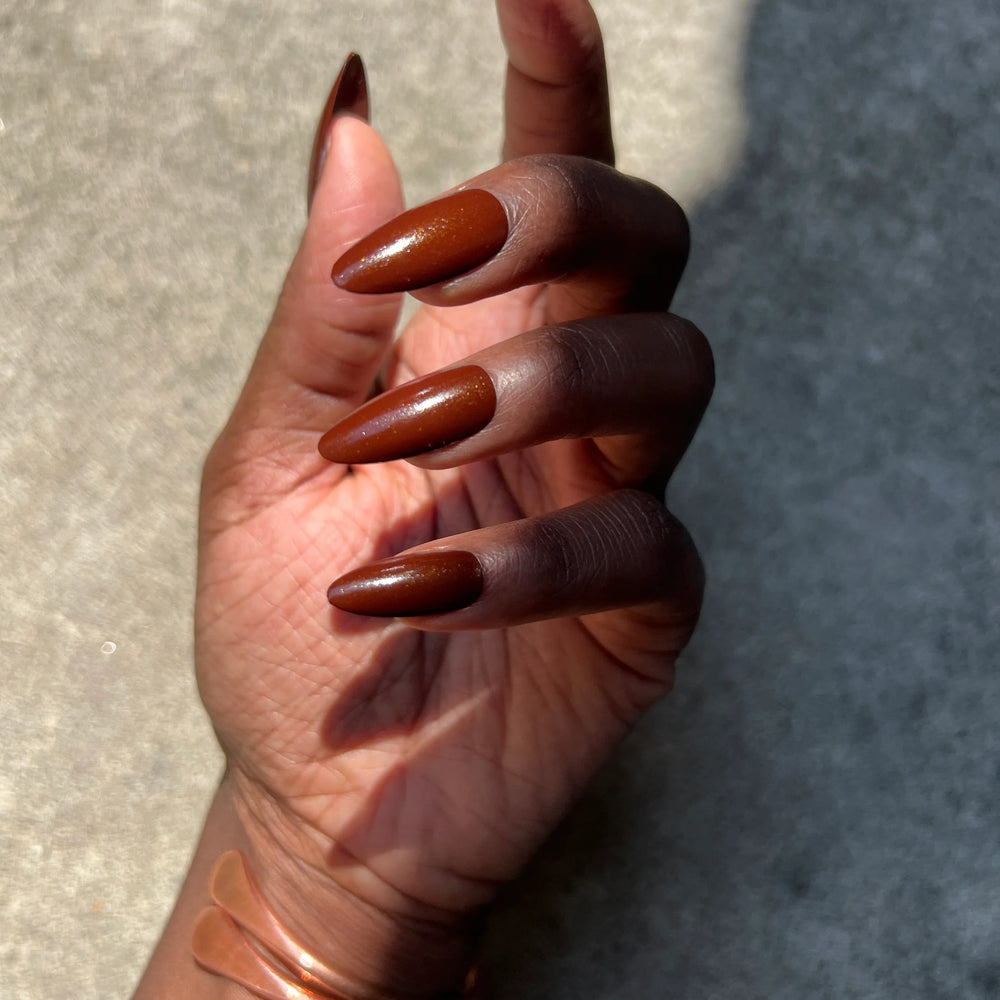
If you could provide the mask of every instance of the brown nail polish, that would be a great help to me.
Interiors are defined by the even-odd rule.
[[[485,427],[494,416],[497,401],[494,385],[486,371],[479,366],[468,365],[435,373],[403,385],[374,398],[334,426],[320,439],[319,452],[329,461],[351,464],[391,461],[428,452],[468,437]]]
[[[332,87],[317,127],[311,155],[307,186],[307,208],[311,208],[314,192],[324,163],[329,141],[330,125],[337,114],[348,113],[369,121],[369,104],[365,71],[361,57],[351,52],[343,65]]]
[[[480,597],[483,587],[482,569],[477,558],[468,551],[436,551],[405,554],[367,565],[344,574],[330,586],[327,597],[330,603],[342,610],[361,615],[380,617],[402,617],[445,613],[467,607]]]
[[[404,213],[359,242],[339,258],[333,269],[333,280],[340,288],[359,293],[381,293],[414,289],[437,283],[464,273],[485,262],[501,249],[508,237],[508,216],[498,199],[484,190],[475,189],[463,191]]]

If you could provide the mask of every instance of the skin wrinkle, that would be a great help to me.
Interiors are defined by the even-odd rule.
[[[282,803],[274,798],[263,778],[244,766],[235,772],[237,784],[243,791],[235,800],[237,809],[253,821],[247,828],[267,831],[272,825],[264,815],[277,817],[283,829],[287,830],[294,839],[302,839],[302,834],[319,837],[325,839],[321,832],[311,826],[306,818],[293,809],[290,804]],[[258,794],[249,794],[243,787],[250,783],[258,790]],[[305,824],[304,830],[299,824]],[[298,864],[306,864],[300,860]]]
[[[587,619],[594,616],[582,616],[578,623],[582,635],[595,651],[611,661],[614,669],[620,674],[633,678],[637,683],[636,694],[628,698],[616,693],[616,687],[612,677],[613,670],[601,671],[597,675],[602,694],[619,724],[624,728],[629,727],[637,712],[645,710],[665,693],[665,684],[668,679],[661,676],[648,675],[637,669],[622,658],[611,653],[610,649],[596,637]],[[668,667],[668,674],[672,668],[671,663]],[[629,696],[633,690],[630,686]]]
[[[593,714],[585,716],[572,696],[579,685],[541,685],[531,674],[525,674],[521,677],[534,688],[539,699],[554,707],[564,706],[571,717],[567,728],[573,734],[572,739],[578,739],[578,734],[590,728],[586,721],[596,718]],[[585,782],[590,767],[585,760],[580,762],[579,773],[568,773],[554,768],[550,773],[563,776],[566,790],[561,793],[562,798],[570,800],[576,796]],[[573,626],[575,634],[585,635],[579,620]],[[546,755],[544,748],[539,748],[535,755],[537,759],[543,759]],[[552,718],[560,718],[557,712]]]
[[[596,512],[592,506],[584,510],[573,510],[561,516],[556,524],[545,524],[540,542],[545,550],[545,566],[560,583],[556,594],[573,582],[573,576],[556,576],[561,558],[564,568],[576,560],[578,569],[585,566],[587,575],[593,578],[603,578],[607,570],[618,564],[622,554],[634,549],[633,539],[642,539],[643,552],[638,557],[641,565],[649,560],[649,550],[656,551],[656,565],[673,555],[665,522],[668,514],[655,499],[637,491],[629,491],[625,495],[619,494],[616,502],[603,504]]]
[[[400,465],[400,477],[404,481],[397,484],[397,495],[391,504],[392,518],[386,517],[387,523],[396,518],[412,518],[412,511],[418,510],[426,503],[427,477],[424,471],[414,466]],[[356,470],[357,491],[366,490],[351,507],[353,522],[359,534],[368,531],[367,526],[354,515],[356,511],[366,507],[366,503],[361,503],[373,492],[367,488],[373,481],[372,467],[362,466]],[[436,521],[433,526],[437,527]]]
[[[535,354],[544,358],[550,386],[551,406],[558,416],[561,411],[567,414],[565,426],[554,425],[555,434],[589,435],[599,428],[569,414],[570,408],[596,414],[595,420],[598,424],[603,411],[601,393],[593,388],[596,384],[617,384],[628,378],[631,364],[624,359],[636,350],[633,340],[610,339],[604,335],[602,327],[591,324],[570,324],[563,327],[550,327],[541,332]],[[651,328],[641,334],[643,338],[663,336],[665,343],[660,355],[678,354],[681,368],[693,368],[690,376],[675,373],[669,374],[669,392],[662,393],[656,401],[661,403],[656,424],[674,432],[679,412],[690,410],[685,423],[694,424],[706,405],[714,382],[711,355],[702,336],[689,324],[682,324],[666,314],[660,316],[643,317],[642,322]],[[680,443],[686,444],[688,435],[682,433]],[[554,349],[559,359],[548,359]],[[530,342],[524,349],[532,350]]]
[[[337,842],[337,851],[352,861],[383,886],[418,910],[428,910],[435,911],[442,916],[437,921],[429,917],[418,917],[411,913],[404,913],[402,909],[396,909],[396,913],[412,925],[432,927],[448,926],[456,916],[464,916],[456,909],[450,909],[446,906],[429,903],[416,897],[380,873],[375,865],[362,859],[351,851],[341,842]]]
[[[512,649],[516,642],[530,651],[528,656],[522,657],[524,661],[544,662],[544,651],[539,649],[533,638],[538,633],[535,629],[528,627],[510,633],[510,637],[506,640],[508,649]],[[542,696],[542,683],[548,679],[545,675],[540,677],[529,671],[512,671],[508,672],[509,686],[508,684],[509,698],[511,704],[517,700],[517,694],[513,691],[516,684],[527,685],[540,696]],[[512,663],[519,662],[512,652],[507,662]],[[521,695],[521,700],[530,703],[531,699],[526,699]]]
[[[588,584],[601,579],[609,562],[608,553],[610,548],[606,534],[607,525],[588,525],[581,511],[570,512],[567,528],[568,543],[565,548],[567,555],[567,566],[573,558],[582,572],[577,577],[579,583]]]
[[[357,751],[349,751],[350,768],[345,767],[343,755],[334,752],[315,761],[315,766],[309,769],[306,785],[323,786],[317,791],[293,790],[290,802],[299,805],[297,812],[304,817],[314,815],[313,823],[319,831],[331,813],[338,819],[343,819],[343,800],[347,798],[358,798],[367,792],[368,770],[381,776],[386,766],[382,763],[372,763],[365,767],[359,760],[360,755],[364,754],[364,760],[383,758],[395,761],[395,751],[376,745],[369,745]],[[304,809],[304,804],[316,800],[325,800],[332,794],[337,799],[318,812]],[[330,827],[338,826],[335,821]]]
[[[545,337],[546,354],[551,350],[554,355],[552,363],[547,368],[552,394],[557,401],[564,401],[565,406],[558,406],[560,410],[567,409],[578,401],[581,394],[589,393],[590,387],[589,375],[591,370],[584,358],[592,364],[593,354],[588,348],[588,338],[584,335],[586,331],[565,326],[549,327]],[[564,435],[577,429],[570,425],[560,429]],[[583,435],[572,433],[574,437]]]
[[[431,785],[438,797],[452,804],[454,814],[464,814],[473,818],[478,826],[491,832],[496,839],[512,846],[516,846],[516,839],[514,817],[509,815],[504,818],[503,824],[499,827],[489,822],[480,812],[473,808],[470,798],[457,799],[454,791],[447,786],[441,784],[426,775],[425,780],[427,784]],[[473,881],[493,885],[499,880],[503,879],[503,875],[496,877],[478,876]],[[463,876],[457,874],[453,867],[451,873],[461,879]],[[489,760],[500,769],[497,761]],[[533,833],[534,828],[529,827]]]
[[[502,459],[492,463],[481,463],[474,474],[463,476],[464,494],[474,515],[475,523],[486,525],[504,523],[508,521],[522,519],[526,516],[523,508],[516,504],[506,505],[497,511],[498,498],[504,495],[512,500],[517,495],[510,487],[506,477],[506,464]],[[495,486],[498,480],[503,483],[504,489],[500,490]]]
[[[530,174],[511,177],[515,184],[505,187],[501,195],[494,190],[494,194],[504,205],[508,214],[509,228],[507,240],[493,260],[510,257],[519,262],[524,259],[524,245],[531,239],[526,230],[532,219],[537,217],[542,206],[541,193],[537,191],[531,183]],[[534,262],[541,258],[537,250],[533,257]],[[491,261],[487,261],[483,266],[488,266]]]
[[[543,782],[536,780],[524,773],[516,771],[504,762],[502,755],[498,757],[487,754],[468,742],[461,747],[462,754],[471,754],[493,765],[498,769],[503,771],[504,775],[537,791],[543,791],[547,787]]]
[[[570,170],[568,164],[576,165],[576,161],[570,158],[539,155],[534,158],[544,171],[555,180],[560,192],[559,203],[571,206],[571,217],[576,223],[573,232],[574,237],[584,237],[583,242],[586,246],[586,229],[582,224],[594,211],[597,206],[595,200],[600,201],[600,190],[595,191],[592,185],[581,182],[582,178],[575,176]],[[570,242],[579,242],[576,238]]]
[[[567,139],[593,155],[611,156],[611,141],[607,131],[607,86],[600,32],[589,11],[579,10],[573,20],[566,22],[564,29],[551,36],[553,44],[543,54],[539,51],[538,24],[531,19],[540,13],[535,10],[501,16],[501,28],[509,43],[507,122],[504,149],[507,156],[525,152],[525,143],[514,142],[532,130],[533,121],[544,115],[562,114],[537,148],[549,148]],[[519,97],[530,94],[536,98],[532,116],[510,115],[512,93]],[[566,129],[566,118],[573,122],[575,109],[597,106],[585,123],[582,118],[572,128]],[[547,25],[552,32],[556,22],[550,21]]]
[[[546,73],[554,76],[564,60],[567,65],[567,82],[580,78],[585,72],[604,71],[603,46],[595,17],[586,6],[565,0],[553,6],[540,7],[532,0],[520,0],[499,10],[503,32],[508,41],[509,57],[513,63],[521,52],[532,57],[532,65],[523,68],[536,80],[542,80]],[[544,57],[540,59],[535,49],[543,48]]]
[[[521,557],[525,564],[524,571],[534,578],[545,580],[548,591],[558,596],[572,586],[576,577],[576,567],[572,564],[576,553],[572,552],[570,523],[573,515],[567,515],[562,523],[552,518],[531,526],[529,521],[522,545],[526,553]]]
[[[689,239],[688,223],[682,209],[659,188],[644,180],[609,173],[606,184],[595,185],[582,171],[582,165],[574,158],[540,155],[530,158],[551,181],[544,185],[544,193],[551,196],[546,201],[556,201],[561,207],[552,225],[558,231],[567,231],[570,221],[575,238],[565,241],[574,247],[566,263],[567,276],[572,277],[592,258],[606,257],[606,246],[603,240],[598,242],[593,234],[595,228],[602,234],[607,230],[628,228],[644,238],[643,243],[631,246],[628,261],[642,260],[648,272],[651,261],[663,259],[651,272],[669,274],[675,279],[688,253]],[[679,227],[684,235],[679,248],[676,240],[665,240],[665,235],[674,233]],[[634,263],[624,269],[622,280],[635,281]],[[650,222],[650,214],[654,210],[656,219],[663,215],[658,224]],[[664,296],[661,302],[663,309],[669,305],[669,296]],[[587,163],[587,171],[594,171],[593,164]],[[553,211],[549,205],[546,216]]]
[[[356,893],[342,887],[333,878],[330,872],[305,859],[300,855],[295,862],[296,867],[309,872],[311,879],[326,884],[343,896],[351,898],[357,906],[381,919],[392,917],[402,920],[410,926],[438,929],[451,923],[454,913],[430,905],[409,895],[383,878],[376,870],[354,855],[342,845],[338,843],[338,850],[348,857],[371,878],[390,890],[401,900],[409,904],[410,909],[383,910]],[[272,799],[266,787],[260,784],[262,795],[254,797],[243,796],[238,800],[242,807],[249,810],[252,816],[254,811],[250,805],[251,798],[261,806],[266,802],[270,803],[271,810],[280,817],[282,825],[292,830],[301,823],[306,823],[306,832],[310,832],[326,845],[331,843],[330,838],[299,814],[290,815],[288,810]],[[437,911],[440,918],[421,917],[412,912],[413,908],[420,912]],[[258,817],[257,824],[261,830],[268,828],[266,822]],[[301,879],[296,879],[292,885],[301,886]],[[321,855],[326,856],[328,850],[321,850]]]
[[[368,374],[373,362],[382,353],[376,332],[343,324],[343,315],[338,315],[337,324],[326,322],[321,318],[315,321],[324,326],[327,338],[336,337],[339,344],[346,340],[352,347],[343,347],[343,353],[338,354],[337,363],[338,381],[351,386],[358,384],[361,374]],[[316,395],[327,402],[346,399],[350,397],[332,392],[329,388],[322,389],[293,377],[292,371],[311,361],[318,371],[323,371],[329,367],[329,359],[320,344],[314,344],[311,358],[300,346],[294,353],[298,363],[293,365],[290,358],[276,358],[275,365],[285,374],[289,382],[301,389]]]
[[[552,210],[551,203],[556,202],[559,207],[557,217],[551,221],[554,232],[571,233],[571,238],[565,240],[567,248],[558,263],[562,272],[552,276],[551,283],[560,287],[560,291],[565,295],[565,287],[561,284],[576,275],[583,257],[589,256],[588,240],[584,238],[587,232],[582,221],[589,218],[589,195],[582,185],[576,182],[565,166],[565,159],[544,155],[537,155],[531,158],[541,169],[547,180],[539,189],[536,217],[547,218]]]
[[[300,470],[294,471],[294,463],[276,461],[271,464],[267,475],[268,465],[261,462],[271,458],[269,451],[251,452],[248,446],[246,457],[233,462],[227,471],[230,478],[242,479],[241,467],[254,467],[255,487],[253,500],[242,494],[243,488],[223,485],[216,489],[212,502],[212,516],[203,513],[200,527],[208,536],[220,534],[224,531],[244,527],[260,515],[267,515],[276,502],[281,502],[287,490],[298,491],[313,482],[330,477],[329,464],[319,460],[308,471]],[[214,477],[216,473],[206,471],[205,475]],[[209,506],[203,503],[203,511]]]

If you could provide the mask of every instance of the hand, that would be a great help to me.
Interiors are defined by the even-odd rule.
[[[688,251],[684,214],[663,191],[614,171],[603,54],[596,20],[585,0],[500,0],[498,8],[509,53],[505,161],[438,205],[401,216],[401,192],[389,154],[373,129],[353,115],[320,124],[329,141],[301,245],[243,393],[206,463],[202,499],[195,651],[200,689],[229,761],[225,790],[244,828],[264,895],[331,962],[385,987],[421,995],[461,980],[472,918],[519,871],[626,728],[671,685],[674,662],[697,622],[703,584],[700,562],[687,533],[662,505],[662,489],[696,428],[712,388],[711,350],[693,326],[666,313]],[[393,344],[401,290],[416,284],[423,306]],[[387,390],[361,409],[380,370]],[[403,562],[354,571],[406,549]],[[337,934],[350,921],[352,946]],[[363,104],[354,75],[353,110]]]

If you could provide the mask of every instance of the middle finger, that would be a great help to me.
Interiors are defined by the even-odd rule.
[[[371,400],[338,423],[322,439],[318,449],[328,460],[349,465],[409,458],[426,469],[455,467],[558,439],[593,438],[603,458],[604,471],[613,486],[637,485],[653,473],[670,473],[692,437],[715,385],[712,352],[705,337],[691,323],[670,314],[655,313],[586,320],[531,331],[487,348],[450,367],[401,385]]]

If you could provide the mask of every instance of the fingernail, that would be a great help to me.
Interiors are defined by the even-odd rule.
[[[403,617],[444,613],[467,607],[480,597],[483,587],[482,568],[477,558],[468,551],[438,551],[402,555],[360,567],[338,578],[328,589],[328,601],[339,609],[356,614],[379,617]]]
[[[419,288],[455,277],[485,262],[499,251],[508,238],[508,216],[498,199],[484,190],[474,189],[461,192],[406,212],[362,240],[342,255],[333,267],[333,280],[340,288],[359,293],[381,293]]]
[[[330,139],[330,126],[335,115],[349,113],[368,121],[369,117],[369,105],[365,70],[360,56],[351,52],[343,65],[333,85],[317,127],[311,155],[307,186],[307,207],[311,208],[316,186],[322,171]]]
[[[488,374],[480,366],[468,365],[431,374],[385,393],[371,400],[329,430],[320,440],[319,451],[329,461],[347,464],[391,461],[428,452],[468,437],[485,427],[494,416],[497,401],[494,385]]]

